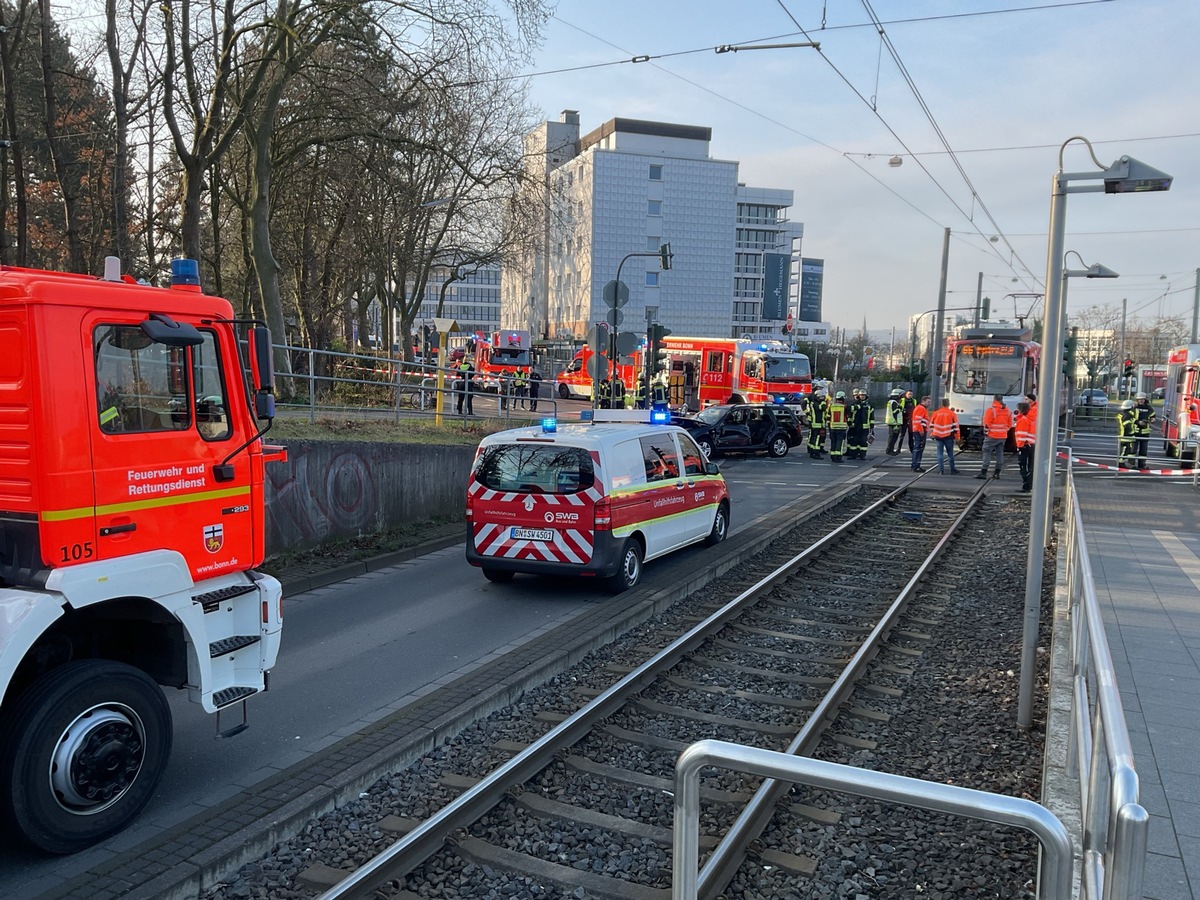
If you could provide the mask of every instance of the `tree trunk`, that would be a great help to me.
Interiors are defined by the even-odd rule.
[[[84,263],[78,228],[76,186],[58,139],[57,124],[58,113],[51,55],[51,16],[49,0],[39,0],[41,17],[41,52],[46,140],[62,196],[65,221],[65,233],[70,271],[78,273],[83,272]]]

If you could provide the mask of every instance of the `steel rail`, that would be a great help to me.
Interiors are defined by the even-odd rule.
[[[948,543],[955,535],[985,493],[986,484],[976,489],[965,507],[907,583],[831,687],[784,753],[795,756],[808,756],[816,747],[824,730],[835,718],[842,704],[849,698],[862,674],[907,608],[918,585],[932,565],[942,556]],[[698,896],[702,898],[716,897],[727,886],[744,860],[749,844],[758,838],[774,814],[776,802],[791,789],[791,783],[770,778],[765,780],[708,859],[699,876]]]
[[[625,676],[509,760],[336,885],[319,896],[316,900],[344,900],[366,898],[388,881],[405,876],[443,847],[449,835],[471,824],[497,804],[513,786],[524,783],[550,764],[560,749],[574,745],[592,731],[597,723],[615,713],[632,697],[654,681],[660,672],[672,668],[747,606],[761,598],[810,559],[822,553],[865,520],[906,492],[920,475],[876,501],[756,582]]]

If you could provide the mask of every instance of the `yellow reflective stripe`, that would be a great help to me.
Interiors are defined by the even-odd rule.
[[[639,493],[651,490],[657,490],[678,485],[680,478],[667,479],[627,488],[613,489],[606,495],[611,498],[616,497],[627,497]],[[696,482],[710,482],[722,478],[722,476],[702,475],[684,476]]]
[[[185,494],[100,506],[58,510],[49,510],[41,512],[41,520],[49,522],[64,521],[102,515],[165,507],[203,501],[250,495],[250,487],[247,485],[217,490]]]
[[[712,502],[685,510],[635,522],[612,529],[612,533],[616,536],[625,536],[637,529],[652,523],[659,522],[680,517],[718,506],[720,502]]]

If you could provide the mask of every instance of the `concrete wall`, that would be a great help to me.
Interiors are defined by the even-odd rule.
[[[452,446],[324,441],[287,441],[289,462],[266,465],[266,551],[268,555],[288,549],[307,547],[335,539],[385,530],[405,522],[423,520],[439,515],[463,513],[467,478],[475,450],[473,446]]]

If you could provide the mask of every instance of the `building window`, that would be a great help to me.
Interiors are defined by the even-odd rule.
[[[647,236],[646,251],[651,252],[658,252],[660,249],[660,238],[656,236]]]
[[[663,166],[660,164],[649,164],[649,181],[663,181]]]
[[[647,206],[648,215],[653,216],[662,216],[662,200],[648,200],[648,208]]]
[[[657,287],[659,284],[659,272],[655,271],[647,271],[645,281],[646,286],[652,286]]]

